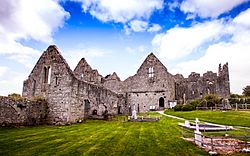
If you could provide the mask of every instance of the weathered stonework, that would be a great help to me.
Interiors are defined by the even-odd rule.
[[[30,125],[35,125],[44,124],[46,123],[48,106],[47,105],[46,101],[41,101],[24,99],[18,99],[18,100],[8,97],[6,97],[0,96],[0,126],[11,126]]]
[[[219,72],[218,70],[219,75],[217,77],[217,74],[212,72],[213,71],[209,71],[203,74],[203,76],[200,76],[200,74],[193,72],[186,78],[179,74],[175,75],[175,79],[176,81],[175,85],[176,89],[176,97],[174,97],[178,100],[184,100],[184,95],[186,100],[190,100],[200,98],[208,94],[216,94],[221,97],[224,98],[229,98],[230,92],[229,74],[228,69],[228,64],[225,64],[222,69],[220,64],[219,66]]]
[[[88,64],[84,58],[82,58],[79,62],[74,70],[74,73],[76,77],[80,80],[95,84],[100,84],[102,79],[102,77],[98,72],[97,70],[93,70],[89,64]]]
[[[130,112],[135,108],[139,112],[145,112],[151,109],[158,109],[169,108],[169,102],[177,100],[182,101],[192,99],[198,98],[209,93],[217,94],[224,98],[229,96],[230,89],[228,69],[228,65],[220,66],[218,74],[211,72],[206,72],[201,78],[200,74],[192,73],[186,78],[179,74],[175,75],[170,74],[166,68],[153,53],[149,54],[135,75],[130,77],[123,81],[114,73],[105,77],[99,74],[97,70],[93,70],[84,58],[80,60],[73,72],[70,68],[67,63],[61,55],[56,46],[49,46],[47,50],[43,53],[26,81],[24,81],[23,93],[23,97],[42,96],[48,101],[48,116],[47,120],[49,124],[55,124],[74,123],[91,115],[118,114],[125,114]]]
[[[50,124],[57,124],[74,123],[79,121],[83,119],[89,115],[94,113],[101,115],[106,109],[109,114],[117,114],[118,112],[117,106],[122,106],[121,110],[125,106],[125,102],[124,97],[102,87],[88,82],[93,79],[87,79],[81,80],[77,74],[73,73],[67,63],[61,55],[56,46],[49,46],[47,50],[41,56],[31,73],[28,79],[24,81],[23,94],[24,97],[41,96],[45,97],[48,103],[49,110],[47,122]],[[88,78],[87,74],[91,74],[93,73],[88,73],[83,77]]]

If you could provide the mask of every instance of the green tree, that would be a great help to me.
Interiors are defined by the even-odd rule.
[[[236,94],[230,94],[230,98],[242,98],[242,95]]]
[[[246,96],[250,96],[250,85],[249,85],[244,88],[243,89],[243,93],[242,94]]]
[[[205,96],[204,99],[205,99],[207,103],[207,107],[212,107],[216,105],[214,104],[221,104],[222,99],[220,98],[216,95],[212,94],[209,94]]]

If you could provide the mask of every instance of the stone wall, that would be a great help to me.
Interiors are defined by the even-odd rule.
[[[78,78],[80,80],[95,84],[100,84],[102,79],[102,77],[98,72],[97,70],[93,70],[91,67],[83,57],[79,62],[74,70],[74,73],[77,79]]]
[[[48,109],[47,104],[44,100],[38,99],[40,100],[34,100],[36,99],[31,100],[23,98],[19,99],[15,99],[11,97],[6,97],[0,96],[0,125],[3,126],[10,126],[31,125],[36,125],[45,124],[47,121],[47,117]]]
[[[33,96],[40,96],[45,98],[48,103],[49,110],[48,119],[48,124],[60,124],[64,123],[71,122],[70,115],[70,104],[72,100],[71,93],[71,82],[74,75],[70,68],[63,57],[61,55],[56,46],[49,46],[47,50],[42,54],[27,80],[24,81],[23,90],[23,97],[27,97],[29,98]],[[83,112],[81,118],[84,118],[84,114]]]
[[[130,109],[129,111],[133,110],[135,108],[136,111],[139,112],[147,112],[151,109],[157,110],[165,108],[169,108],[169,103],[167,102],[171,101],[166,95],[169,93],[165,91],[166,92],[161,91],[163,92],[132,92],[128,93],[128,101]],[[161,108],[160,106],[160,99],[164,99],[162,101]]]
[[[111,75],[107,75],[104,79],[103,77],[103,81],[102,83],[104,87],[110,90],[111,90],[116,93],[123,94],[124,92],[124,85],[123,81],[121,81],[117,74],[115,72]]]
[[[47,122],[50,124],[57,124],[74,123],[79,121],[92,115],[102,115],[106,113],[115,115],[121,113],[125,114],[131,111],[134,107],[141,112],[148,112],[151,108],[158,109],[168,108],[170,101],[178,100],[181,101],[199,98],[208,94],[217,94],[224,98],[230,95],[228,64],[219,67],[218,75],[210,71],[201,75],[194,72],[190,74],[188,78],[184,78],[181,74],[173,75],[169,73],[167,69],[153,53],[149,54],[138,70],[136,74],[123,81],[122,82],[116,73],[103,77],[87,63],[85,59],[81,59],[73,72],[58,50],[56,46],[51,45],[44,52],[30,74],[27,80],[24,81],[23,92],[23,97],[43,96],[48,103],[48,113]]]
[[[24,81],[23,92],[23,97],[42,96],[47,100],[49,109],[48,112],[48,120],[47,118],[49,124],[57,124],[74,123],[87,117],[91,114],[93,114],[93,110],[96,110],[98,115],[102,115],[104,110],[106,110],[111,114],[117,114],[119,109],[120,112],[125,112],[125,101],[124,97],[113,92],[100,86],[101,85],[96,85],[86,80],[79,79],[76,75],[78,72],[73,73],[69,66],[56,47],[57,46],[49,46],[47,50],[43,53],[29,76],[27,80]],[[82,73],[85,74],[83,78],[89,77],[87,73]],[[88,101],[89,105],[84,101]],[[80,68],[76,70],[81,71]]]
[[[137,111],[138,109],[142,112],[146,112],[150,110],[150,107],[155,106],[155,109],[168,108],[169,106],[168,102],[173,101],[175,97],[175,93],[174,78],[167,70],[166,68],[152,52],[145,60],[135,75],[130,77],[123,82],[123,91],[128,94],[127,99],[129,104],[131,108],[135,106]],[[162,100],[163,104],[160,105],[160,98],[164,99]]]
[[[200,98],[207,95],[208,94],[215,94],[221,97],[222,98],[228,98],[230,95],[230,86],[229,79],[228,64],[225,64],[222,69],[220,64],[218,74],[211,71],[206,72],[201,77],[199,73],[192,72],[187,78],[185,78],[179,74],[175,75],[175,87],[176,89],[175,96],[177,100],[184,102],[184,97],[186,101],[187,100],[190,100]]]
[[[72,84],[72,91],[71,91],[73,99],[78,99],[71,106],[75,108],[73,109],[77,109],[80,107],[76,105],[79,103],[86,106],[84,108],[85,116],[94,115],[95,113],[98,115],[103,115],[105,110],[109,111],[106,113],[114,115],[121,113],[125,114],[126,112],[127,114],[127,107],[125,101],[125,97],[122,95],[117,94],[101,86],[91,84],[75,79],[75,80]],[[88,101],[87,103],[85,102]]]

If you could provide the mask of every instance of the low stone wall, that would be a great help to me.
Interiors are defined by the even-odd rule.
[[[40,98],[28,99],[20,97],[21,98],[8,97],[0,96],[0,126],[11,126],[30,125],[34,125],[45,124],[48,112],[47,102],[44,100]]]

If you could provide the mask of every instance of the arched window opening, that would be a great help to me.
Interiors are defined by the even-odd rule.
[[[51,67],[50,66],[48,67],[44,67],[44,83],[46,83],[50,84],[51,78]]]
[[[95,108],[92,113],[92,115],[97,115],[97,110]]]
[[[164,98],[162,96],[159,100],[159,107],[164,107]]]
[[[48,84],[50,84],[51,78],[51,67],[49,65],[48,70]]]
[[[84,102],[84,106],[85,110],[90,109],[90,101],[87,99],[85,99]]]
[[[47,83],[48,79],[47,80],[48,74],[48,72],[46,67],[44,67],[44,83]]]

